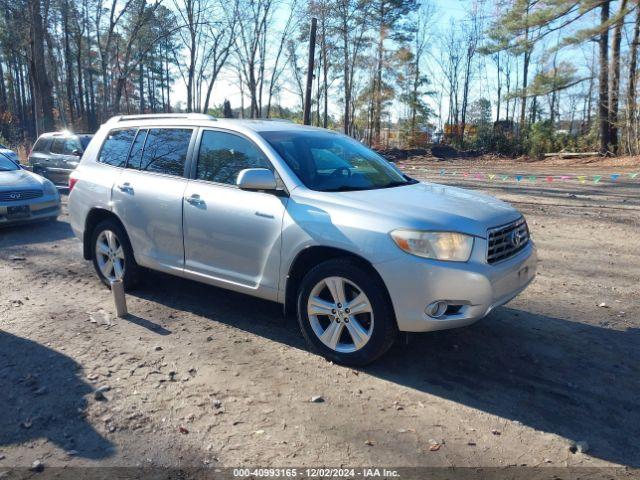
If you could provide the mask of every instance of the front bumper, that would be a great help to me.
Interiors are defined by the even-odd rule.
[[[16,202],[4,202],[0,203],[0,226],[19,224],[34,221],[43,220],[59,216],[61,212],[61,203],[59,195],[47,195],[39,198]],[[19,206],[24,206],[29,205],[29,215],[25,217],[15,218],[8,217],[8,207]]]
[[[508,302],[524,290],[535,278],[537,262],[537,253],[533,241],[514,256],[504,261],[491,265],[485,262],[486,240],[477,238],[471,258],[467,263],[446,262],[424,259],[406,254],[393,260],[375,265],[389,291],[395,312],[399,330],[411,332],[433,331],[454,328],[468,325],[486,316],[495,308]],[[438,319],[432,318],[425,313],[426,306],[435,301],[446,301],[451,305],[455,305],[451,312]]]

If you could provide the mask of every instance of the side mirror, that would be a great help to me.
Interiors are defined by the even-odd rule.
[[[72,155],[79,157],[83,156],[82,155],[82,151],[81,151],[77,149],[76,149],[72,151]]]
[[[264,168],[253,168],[241,170],[239,173],[235,184],[241,189],[254,191],[259,190],[264,190],[269,191],[276,190],[277,186],[275,175],[271,170]]]

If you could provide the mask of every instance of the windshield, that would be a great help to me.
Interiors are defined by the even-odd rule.
[[[14,171],[19,169],[19,167],[11,160],[4,156],[5,155],[0,154],[0,172],[5,171]]]
[[[307,187],[314,190],[323,191],[365,190],[392,187],[417,183],[415,180],[409,179],[382,157],[360,143],[346,136],[327,131],[265,131],[260,134],[277,152]]]

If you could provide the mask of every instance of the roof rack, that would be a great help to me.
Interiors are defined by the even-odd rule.
[[[216,118],[208,114],[196,113],[167,113],[163,114],[149,114],[129,115],[113,116],[107,123],[128,121],[149,120],[157,119],[158,120],[177,119],[206,120],[216,120]]]

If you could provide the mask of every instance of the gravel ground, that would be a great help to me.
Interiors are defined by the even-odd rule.
[[[539,277],[523,295],[469,328],[405,337],[381,361],[360,371],[331,364],[308,352],[293,320],[283,320],[280,306],[230,292],[150,272],[142,288],[128,296],[129,319],[115,319],[110,293],[99,283],[63,215],[58,222],[0,230],[0,469],[42,462],[46,468],[54,466],[432,466],[640,466],[640,409],[637,402],[640,389],[640,178],[597,183],[492,181],[437,174],[439,170],[469,172],[469,160],[438,161],[422,159],[404,162],[404,168],[416,177],[480,189],[516,204],[527,216],[540,256]],[[481,170],[512,174],[522,171],[538,175],[602,172],[609,175],[616,167],[573,163],[520,165],[500,160],[481,163]],[[617,172],[638,171],[633,163]]]

